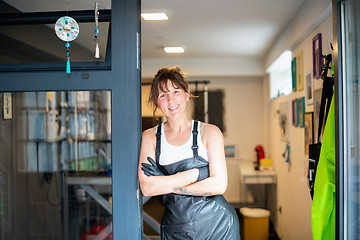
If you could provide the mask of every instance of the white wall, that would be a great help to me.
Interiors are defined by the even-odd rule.
[[[332,9],[332,0],[305,0],[304,2],[292,20],[283,31],[281,35],[276,39],[273,45],[270,49],[268,53],[265,57],[264,65],[266,70],[285,50],[292,50],[295,48],[312,32],[326,19],[331,15]],[[332,32],[332,27],[328,30]]]
[[[290,144],[291,148],[290,163],[286,163],[282,155],[285,149],[286,143],[280,140],[280,133],[279,120],[277,112],[281,103],[290,102],[294,99],[305,96],[305,91],[294,92],[287,96],[276,99],[269,102],[267,121],[268,125],[267,130],[268,134],[269,152],[270,156],[273,160],[274,167],[277,173],[278,180],[277,187],[277,195],[272,197],[272,219],[280,238],[285,240],[308,239],[312,239],[311,226],[311,198],[308,189],[308,182],[305,173],[307,158],[305,154],[304,133],[304,128],[290,126]],[[322,44],[323,54],[331,53],[330,47],[329,43],[333,41],[332,34],[332,16],[328,16],[325,20],[311,32],[297,45],[292,49],[294,57],[298,52],[303,51],[304,67],[304,74],[312,70],[312,39],[317,33],[322,33]],[[315,80],[315,89],[322,87],[322,79]],[[313,105],[306,106],[305,112],[313,111]],[[264,80],[264,84],[269,80]],[[277,210],[281,207],[281,212]]]
[[[208,76],[223,76],[227,77],[232,76],[264,76],[263,61],[261,58],[251,58],[247,57],[231,58],[206,58],[188,59],[179,57],[181,58],[161,59],[144,59],[142,62],[142,78],[152,78],[158,69],[163,67],[174,66],[176,65],[181,67],[182,71],[186,73],[188,77],[202,77],[205,73],[207,77]]]

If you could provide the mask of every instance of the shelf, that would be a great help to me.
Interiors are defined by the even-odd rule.
[[[111,185],[112,183],[112,178],[110,177],[67,177],[66,179],[66,183],[70,185]]]
[[[241,161],[239,165],[239,167],[241,178],[244,184],[272,184],[276,183],[276,174],[273,170],[259,171],[255,170],[253,165],[252,162],[249,162]]]

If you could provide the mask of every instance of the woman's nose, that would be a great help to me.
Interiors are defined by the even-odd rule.
[[[174,97],[170,94],[168,94],[167,97],[168,102],[170,102],[174,100]]]

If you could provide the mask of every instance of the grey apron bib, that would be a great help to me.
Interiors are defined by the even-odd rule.
[[[207,197],[190,196],[175,194],[158,195],[158,199],[165,208],[161,226],[161,239],[176,240],[190,239],[195,240],[240,240],[239,222],[235,211],[227,202],[222,195],[218,195]],[[197,136],[198,132],[198,122],[194,120],[193,132],[192,130],[193,140],[193,157],[189,158],[167,165],[160,165],[159,161],[161,149],[161,125],[158,124],[156,136],[156,162],[161,170],[167,175],[172,175],[180,172],[199,167],[208,166],[208,162],[198,154]]]

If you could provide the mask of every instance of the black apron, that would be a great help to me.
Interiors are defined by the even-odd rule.
[[[172,194],[158,195],[158,199],[165,208],[161,226],[161,239],[178,240],[188,239],[199,240],[207,240],[211,239],[218,240],[240,240],[239,222],[235,211],[227,202],[222,195],[218,195],[207,197],[189,196],[170,193]],[[161,140],[161,125],[157,126],[156,141],[156,161],[159,167],[167,175],[172,175],[180,172],[199,167],[208,166],[208,162],[198,154],[197,136],[198,132],[198,122],[194,120],[193,132],[192,130],[193,140],[193,157],[185,159],[169,165],[160,165],[159,163]]]

